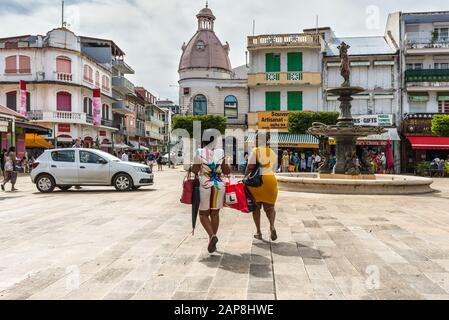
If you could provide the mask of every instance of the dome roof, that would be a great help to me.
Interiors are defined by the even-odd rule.
[[[216,68],[231,72],[232,69],[228,54],[229,52],[229,46],[227,43],[223,45],[214,32],[213,28],[215,17],[210,9],[207,7],[202,9],[197,16],[198,20],[198,30],[188,43],[187,45],[183,45],[183,54],[182,54],[179,66],[179,71],[187,69],[198,68]]]

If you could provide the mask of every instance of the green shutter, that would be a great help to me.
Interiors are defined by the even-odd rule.
[[[303,71],[303,56],[302,52],[291,52],[287,54],[288,58],[288,72],[299,72]]]
[[[280,54],[268,53],[266,55],[266,72],[280,72]]]
[[[303,110],[303,93],[301,92],[288,92],[288,99],[287,104],[289,112],[290,111],[299,111]]]
[[[280,92],[267,92],[265,93],[266,97],[266,111],[280,111],[280,107],[281,101]]]

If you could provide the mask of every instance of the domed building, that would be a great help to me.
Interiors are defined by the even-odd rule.
[[[249,110],[249,102],[247,86],[247,66],[243,66],[233,69],[229,58],[230,47],[227,42],[223,44],[213,30],[216,18],[211,9],[207,5],[196,15],[198,22],[198,29],[188,43],[182,45],[182,54],[179,65],[180,103],[183,115],[202,115],[209,114],[226,116],[228,120],[228,126],[246,127],[247,122],[246,117]]]

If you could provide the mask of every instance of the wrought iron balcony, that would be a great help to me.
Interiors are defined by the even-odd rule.
[[[411,50],[422,49],[438,49],[449,50],[449,37],[441,35],[434,35],[430,32],[408,32],[405,37],[405,44],[406,48]]]
[[[112,108],[113,112],[119,113],[122,114],[132,114],[133,112],[126,102],[127,101],[122,100],[120,101],[115,102],[112,104]]]
[[[135,90],[135,87],[133,83],[124,77],[122,76],[117,76],[112,78],[112,84],[113,88],[123,94],[133,94]]]
[[[112,120],[102,119],[101,122],[102,125],[105,126],[110,127],[114,127],[113,122]]]
[[[449,69],[422,69],[420,70],[407,70],[405,73],[405,78],[406,82],[449,82]]]
[[[262,73],[248,74],[248,87],[254,87],[260,85],[321,85],[321,72],[297,72],[270,72]]]
[[[126,74],[133,74],[135,73],[134,69],[127,64],[123,59],[113,59],[112,62],[113,67],[120,71],[121,73]]]

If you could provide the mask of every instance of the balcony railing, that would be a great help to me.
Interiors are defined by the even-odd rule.
[[[405,78],[406,82],[449,82],[449,69],[421,69],[419,70],[407,70],[405,73]]]
[[[265,48],[288,47],[314,47],[321,48],[321,35],[313,33],[314,34],[302,33],[300,34],[286,34],[270,35],[248,36],[248,49],[251,50]]]
[[[161,120],[154,116],[149,116],[151,117],[147,117],[147,121],[148,121],[155,125],[159,127],[163,127],[165,126],[165,122]]]
[[[118,76],[112,78],[112,86],[118,91],[124,94],[130,94],[134,93],[135,89],[135,87],[133,83],[124,77],[120,76]]]
[[[128,132],[127,127],[117,123],[113,123],[113,127],[118,128],[117,134],[122,135],[128,136]]]
[[[145,131],[145,129],[137,128],[135,130],[136,136],[144,137],[146,136]]]
[[[122,114],[132,114],[133,112],[124,100],[119,101],[115,102],[112,104],[112,108],[113,112],[114,112]]]
[[[150,131],[147,131],[146,134],[146,136],[152,139],[163,141],[164,139],[164,135],[162,134]]]
[[[431,32],[412,32],[406,34],[405,40],[405,44],[408,49],[449,49],[449,37],[445,36],[438,36],[434,37]]]
[[[321,85],[321,72],[269,72],[267,73],[257,73],[248,75],[248,84],[250,87],[254,87],[258,85],[288,85],[292,84],[301,85]]]
[[[61,111],[50,111],[34,110],[27,113],[27,118],[33,121],[52,122],[58,122],[79,123],[83,124],[87,123],[86,113],[67,112]]]
[[[118,69],[121,73],[128,74],[133,74],[136,72],[122,59],[113,59],[112,63],[114,68]]]
[[[102,125],[105,126],[110,127],[114,127],[113,122],[112,120],[102,119],[101,122]]]
[[[56,78],[58,81],[71,82],[73,81],[73,75],[70,73],[68,73],[56,72]]]

